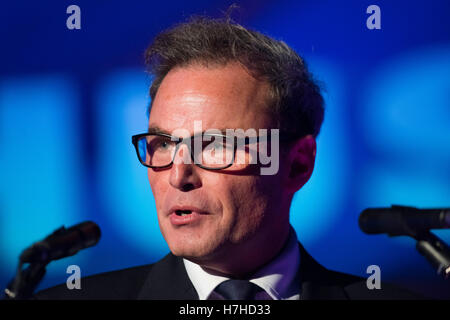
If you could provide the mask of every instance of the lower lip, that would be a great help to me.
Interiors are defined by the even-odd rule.
[[[201,214],[197,212],[190,212],[192,213],[182,216],[180,216],[173,212],[170,216],[170,220],[172,224],[177,226],[191,224],[200,220],[204,214]]]

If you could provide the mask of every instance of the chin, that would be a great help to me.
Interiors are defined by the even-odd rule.
[[[203,247],[203,241],[193,241],[193,239],[186,239],[186,237],[181,237],[177,235],[173,234],[171,238],[167,240],[169,248],[174,255],[179,256],[201,256],[205,251]]]
[[[176,256],[183,257],[191,260],[196,261],[208,260],[209,257],[213,256],[217,249],[211,241],[205,241],[205,239],[194,241],[191,239],[187,240],[180,238],[175,239],[171,239],[168,243],[170,251]]]

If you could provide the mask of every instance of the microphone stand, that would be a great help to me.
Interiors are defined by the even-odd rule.
[[[28,267],[22,270],[23,262],[19,260],[19,264],[15,278],[11,281],[5,290],[5,295],[4,300],[23,300],[30,299],[34,291],[44,276],[46,272],[46,267],[49,262],[36,262],[30,263]]]
[[[420,254],[424,256],[432,265],[437,271],[437,273],[445,279],[448,280],[450,279],[450,250],[449,246],[438,237],[429,231],[421,232],[411,236],[417,240],[416,248]]]
[[[428,230],[418,230],[414,225],[409,225],[406,221],[402,221],[404,233],[390,232],[387,233],[390,237],[402,235],[410,236],[417,241],[416,246],[417,251],[427,259],[436,270],[438,275],[442,276],[446,280],[450,280],[450,247],[438,237]],[[400,210],[404,210],[411,209],[416,210],[416,208],[396,205],[392,205],[392,208],[396,208]]]
[[[99,226],[89,220],[67,229],[63,226],[55,231],[44,239],[35,243],[23,251],[20,256],[17,271],[15,277],[9,284],[5,290],[5,300],[11,300],[28,299],[32,298],[34,291],[46,273],[46,267],[51,261],[74,255],[79,251],[85,248],[93,246],[98,242],[101,233]],[[24,263],[29,263],[27,268],[22,270]]]

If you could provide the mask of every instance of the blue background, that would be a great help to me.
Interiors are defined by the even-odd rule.
[[[93,220],[100,225],[103,233],[99,244],[72,257],[52,262],[39,289],[65,282],[67,265],[79,264],[83,276],[156,261],[169,251],[159,231],[153,198],[146,176],[146,169],[138,163],[130,136],[145,131],[150,77],[144,72],[143,51],[157,33],[192,14],[206,14],[219,18],[232,1],[73,1],[10,1],[3,3],[0,15],[0,272],[0,288],[4,288],[14,274],[18,256],[23,249],[63,225],[67,227],[85,220]],[[241,8],[232,16],[240,23],[285,41],[305,58],[316,77],[325,83],[326,110],[325,121],[319,138],[316,169],[309,183],[296,194],[291,210],[292,222],[300,240],[318,261],[331,269],[366,276],[366,268],[373,263],[380,266],[382,279],[436,297],[450,298],[450,291],[424,258],[416,252],[414,240],[405,237],[367,236],[358,229],[357,219],[363,208],[399,204],[426,207],[450,207],[450,1],[271,1],[237,1]],[[81,30],[68,30],[66,9],[71,3],[81,7]],[[376,3],[381,9],[381,30],[368,30],[366,7]],[[435,232],[449,243],[450,230]]]

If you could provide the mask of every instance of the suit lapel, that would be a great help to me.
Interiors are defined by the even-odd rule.
[[[198,300],[198,296],[188,276],[181,258],[174,256],[171,252],[160,261],[154,264],[148,275],[138,296],[138,300]]]
[[[313,258],[309,254],[299,242],[300,258],[300,264],[299,273],[301,292],[301,300],[347,300],[348,298],[342,286],[336,284],[335,278],[331,272],[321,265]]]
[[[154,264],[149,272],[137,297],[140,300],[198,300],[198,295],[187,274],[182,258],[174,256],[171,252],[160,261]],[[328,270],[321,265],[313,258],[309,254],[299,242],[300,257],[299,280],[300,278],[301,296],[301,300],[315,300],[326,299],[343,300],[348,299],[342,286],[338,285],[338,279]]]

